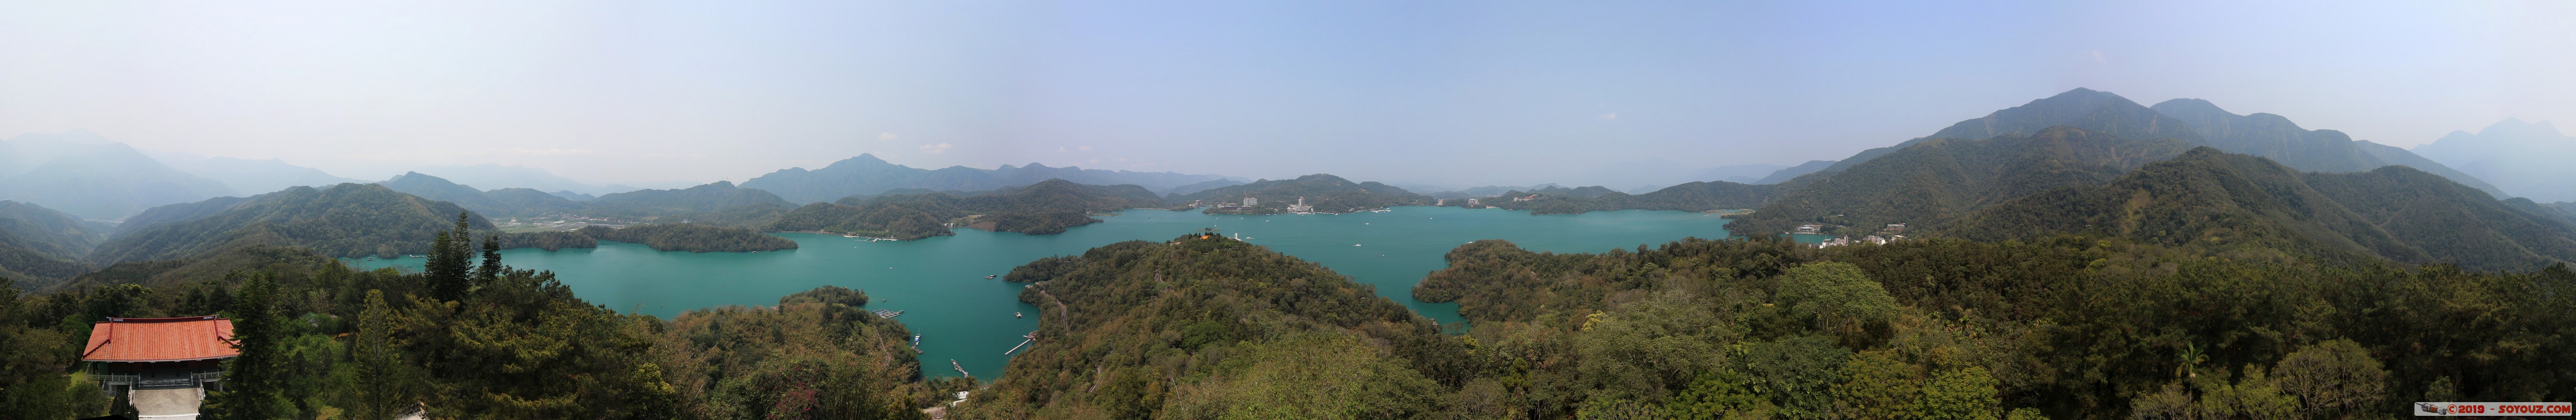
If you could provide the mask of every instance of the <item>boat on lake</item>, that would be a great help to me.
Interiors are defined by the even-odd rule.
[[[993,279],[997,277],[996,275],[988,275],[983,278],[987,279]]]
[[[1019,312],[1015,312],[1014,315],[1015,318],[1024,318],[1023,314]]]

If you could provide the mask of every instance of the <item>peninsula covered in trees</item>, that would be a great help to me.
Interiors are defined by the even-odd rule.
[[[1289,206],[1302,200],[1317,213],[1343,213],[1406,205],[1429,205],[1437,202],[1431,197],[1373,181],[1356,183],[1328,174],[1314,174],[1286,180],[1259,180],[1251,183],[1214,188],[1188,194],[1171,197],[1172,201],[1182,203],[1197,202],[1209,207],[1205,212],[1236,214],[1276,214],[1289,212]],[[1245,199],[1255,199],[1254,205],[1242,205]]]
[[[816,231],[905,240],[950,235],[950,227],[964,227],[1001,232],[1017,232],[1036,235],[1062,233],[1066,228],[1100,222],[1090,214],[1115,212],[1132,208],[1164,208],[1164,200],[1136,185],[1095,186],[1079,184],[1057,178],[1035,184],[978,193],[929,192],[879,195],[867,198],[847,197],[833,203],[813,203],[779,216],[767,228],[774,231]]]
[[[663,224],[647,224],[616,228],[601,226],[590,226],[572,231],[506,233],[501,235],[502,248],[538,248],[551,251],[568,248],[596,248],[596,241],[612,241],[642,244],[659,251],[718,252],[745,252],[795,249],[799,246],[792,240],[747,229],[688,223],[667,223]]]

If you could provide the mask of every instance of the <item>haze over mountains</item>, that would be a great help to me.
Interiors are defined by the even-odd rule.
[[[144,152],[162,163],[186,173],[219,181],[239,194],[255,194],[280,190],[295,186],[318,186],[369,181],[334,176],[317,169],[292,165],[276,159],[246,159],[231,157],[211,157],[174,153]]]
[[[771,191],[788,200],[801,203],[828,202],[851,196],[870,196],[897,189],[978,191],[1033,184],[1050,179],[1059,179],[1093,185],[1138,185],[1157,192],[1167,192],[1179,187],[1227,179],[1217,175],[1189,175],[1167,172],[1142,172],[1084,169],[1077,167],[1054,168],[1035,163],[1024,166],[1005,165],[989,170],[955,166],[933,170],[913,168],[889,163],[871,154],[862,154],[819,169],[787,168],[746,181],[741,186]]]
[[[2576,201],[2576,164],[2576,138],[2562,133],[2549,121],[2525,122],[2519,119],[2506,119],[2475,132],[2456,131],[2433,142],[2417,146],[2412,151],[2493,183],[2512,195],[2530,198],[2540,202]]]
[[[442,166],[417,169],[412,172],[434,175],[453,182],[489,189],[516,188],[532,189],[552,193],[562,191],[568,191],[574,194],[596,196],[638,190],[642,188],[620,184],[594,185],[559,176],[543,169],[520,166],[508,166],[496,164],[482,164],[466,166]]]
[[[88,131],[74,131],[58,134],[26,134],[0,143],[0,198],[34,203],[89,219],[118,219],[158,205],[193,201],[238,193],[221,182],[187,173],[161,163],[124,144],[109,142]]]

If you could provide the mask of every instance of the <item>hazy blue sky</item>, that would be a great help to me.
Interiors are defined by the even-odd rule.
[[[1360,179],[1469,185],[1547,182],[1594,168],[1657,160],[1693,167],[1832,159],[1932,132],[1950,123],[2076,87],[2108,90],[2147,104],[2178,97],[2205,98],[2238,113],[2268,112],[2386,144],[2409,146],[2506,118],[2576,120],[2576,7],[2567,2],[2428,1],[2276,4],[2230,1],[1818,4],[1811,2],[1612,4],[1605,2],[933,2],[746,5],[753,2],[308,2],[76,2],[0,1],[0,136],[85,128],[143,148],[285,161],[376,180],[418,166],[487,163],[529,165],[593,183],[737,181],[789,166],[816,167],[866,151],[915,167],[1028,163],[1268,177],[1330,172]]]

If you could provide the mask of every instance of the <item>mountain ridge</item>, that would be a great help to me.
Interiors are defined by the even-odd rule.
[[[1073,167],[1055,168],[1033,163],[1023,166],[1005,165],[989,170],[957,166],[935,169],[920,169],[889,163],[871,154],[861,154],[818,169],[791,168],[778,170],[743,182],[742,187],[767,190],[795,203],[828,202],[855,195],[873,195],[900,188],[973,191],[1034,184],[1049,179],[1061,179],[1089,185],[1135,184],[1154,191],[1226,178],[1213,175],[1187,175],[1170,172],[1149,172],[1114,171]]]

